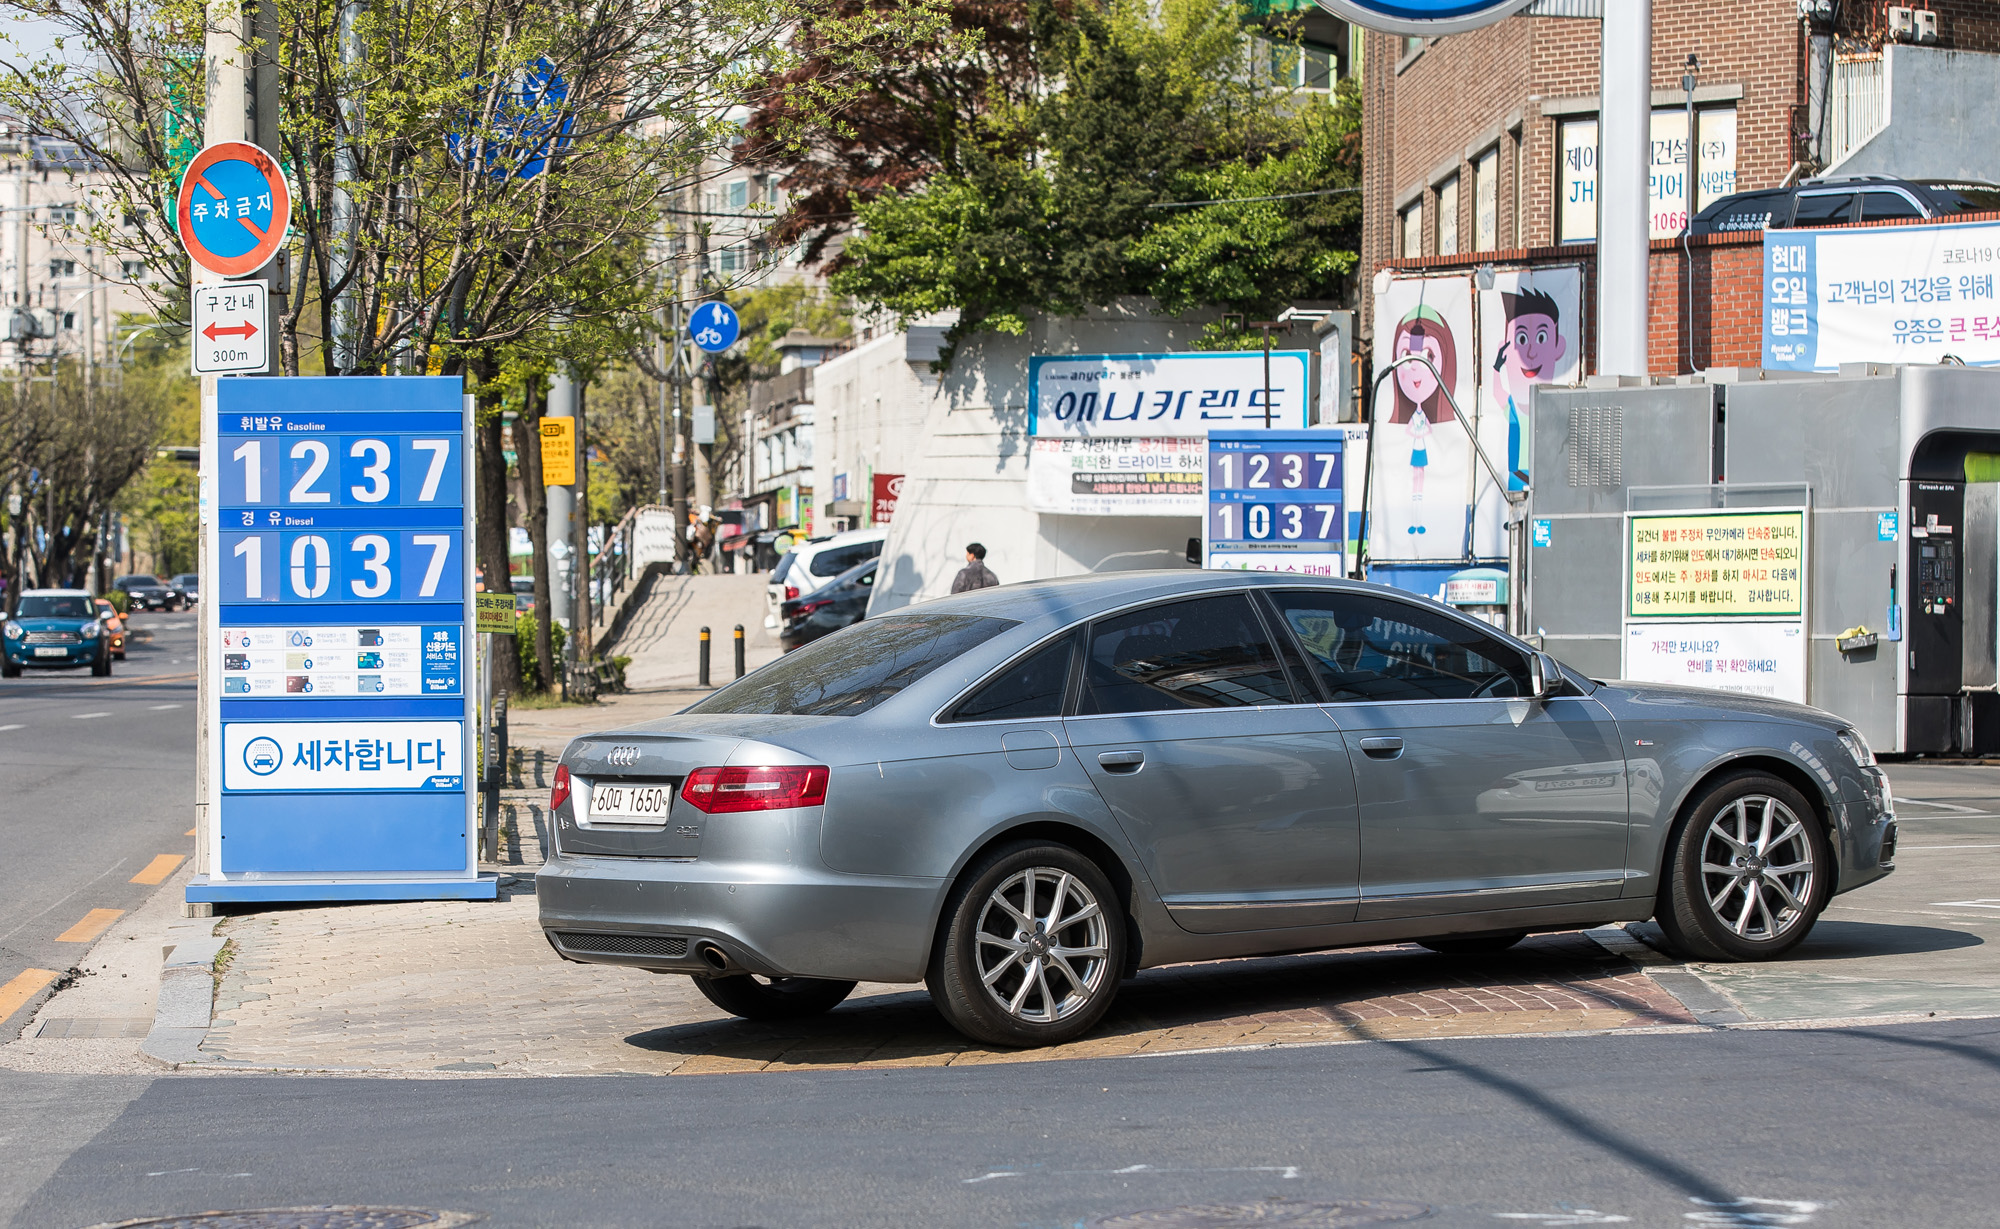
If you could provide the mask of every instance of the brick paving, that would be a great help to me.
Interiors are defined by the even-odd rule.
[[[1693,1023],[1691,1014],[1642,971],[1579,933],[1537,936],[1506,954],[1449,958],[1407,945],[1150,969],[1126,985],[1103,1026],[1079,1042],[1031,1052],[974,1047],[943,1023],[920,986],[862,985],[843,1006],[818,1019],[777,1025],[737,1021],[712,1006],[682,977],[560,961],[537,926],[531,875],[540,858],[546,778],[554,763],[527,753],[505,797],[501,862],[485,869],[516,875],[496,902],[426,902],[275,909],[225,918],[219,932],[232,940],[218,988],[215,1025],[203,1049],[220,1061],[258,1066],[400,1072],[688,1074],[1041,1061],[1264,1045],[1618,1029]]]

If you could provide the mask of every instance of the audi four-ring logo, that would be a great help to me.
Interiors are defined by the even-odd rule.
[[[636,746],[617,746],[612,749],[604,759],[611,766],[627,767],[635,765],[640,757],[640,749]]]

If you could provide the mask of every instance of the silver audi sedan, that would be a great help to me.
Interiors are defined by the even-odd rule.
[[[1530,933],[1655,918],[1679,953],[1704,960],[1771,959],[1799,943],[1831,897],[1889,873],[1897,833],[1888,785],[1863,738],[1837,716],[1799,705],[1687,688],[1592,681],[1523,643],[1439,605],[1382,587],[1263,574],[1179,571],[1100,575],[975,591],[869,620],[791,653],[670,718],[573,741],[554,777],[554,849],[537,878],[541,925],[562,958],[690,975],[716,1005],[750,1019],[793,1017],[830,1010],[860,981],[926,983],[942,1014],[974,1040],[1008,1047],[1059,1043],[1089,1030],[1138,969],[1180,962],[1413,941],[1442,952],[1498,952]]]

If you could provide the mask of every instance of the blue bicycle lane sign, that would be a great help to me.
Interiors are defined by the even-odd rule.
[[[695,308],[688,325],[688,334],[697,347],[708,353],[721,353],[734,344],[740,335],[741,324],[737,313],[723,301],[710,301]]]

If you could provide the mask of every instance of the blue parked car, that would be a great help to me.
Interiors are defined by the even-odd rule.
[[[92,596],[83,590],[38,589],[22,592],[15,615],[0,626],[0,677],[19,678],[25,666],[70,668],[89,666],[93,675],[106,678],[112,674],[111,633],[99,618]]]

